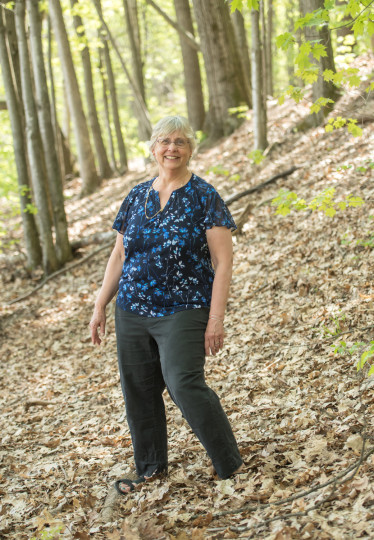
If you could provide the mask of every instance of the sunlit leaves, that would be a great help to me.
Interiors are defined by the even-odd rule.
[[[355,137],[362,135],[362,130],[357,124],[357,120],[351,118],[347,119],[340,116],[329,119],[327,124],[325,127],[325,132],[331,132],[335,129],[338,129],[347,126],[348,131]]]
[[[357,371],[361,370],[370,359],[374,357],[374,341],[371,341],[370,344],[369,348],[365,351],[363,352],[357,364]],[[374,374],[374,365],[371,365],[371,366],[368,372],[368,376]]]
[[[276,39],[276,46],[281,49],[287,51],[289,47],[294,45],[296,43],[296,39],[295,38],[291,33],[287,32],[285,33],[277,36]]]
[[[277,197],[273,199],[271,204],[276,207],[276,214],[284,216],[288,215],[293,210],[299,211],[302,210],[308,210],[324,212],[327,217],[334,217],[337,211],[342,211],[349,207],[363,206],[364,202],[360,197],[355,197],[350,194],[340,201],[335,201],[335,188],[327,188],[314,198],[308,202],[301,198],[294,192],[283,189],[279,190]]]
[[[232,13],[236,11],[237,10],[241,12],[243,10],[244,4],[245,2],[245,4],[249,10],[253,9],[258,10],[259,8],[259,1],[257,0],[246,0],[244,3],[244,0],[232,0],[231,5],[231,11]]]
[[[324,9],[325,10],[319,9],[312,12],[308,13],[303,17],[299,18],[295,23],[294,29],[296,33],[296,31],[305,27],[316,26],[320,26],[327,23],[329,20],[329,15],[328,10]]]
[[[265,157],[263,154],[262,150],[258,149],[251,151],[249,155],[250,159],[252,159],[255,164],[257,165],[261,164]]]
[[[324,107],[330,103],[332,104],[335,102],[329,98],[320,97],[313,103],[310,109],[311,114],[316,113],[317,113],[322,109],[320,108]]]

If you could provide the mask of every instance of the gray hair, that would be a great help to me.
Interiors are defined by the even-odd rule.
[[[176,131],[180,131],[188,140],[190,145],[191,151],[193,153],[197,145],[194,132],[187,119],[181,116],[175,115],[177,116],[167,116],[162,119],[154,126],[152,134],[149,143],[149,148],[152,153],[159,137],[163,137],[168,135]]]

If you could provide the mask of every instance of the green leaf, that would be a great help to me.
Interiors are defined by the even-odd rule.
[[[314,45],[312,49],[312,56],[318,60],[320,60],[321,57],[325,57],[327,56],[326,47],[323,45],[319,43],[318,43]]]
[[[232,0],[231,7],[231,13],[235,12],[237,10],[241,12],[243,8],[243,0]]]
[[[372,365],[369,370],[367,375],[370,376],[374,374],[374,365]]]
[[[330,208],[326,208],[325,211],[326,216],[330,217],[334,217],[335,213],[336,215],[336,210],[332,207],[328,207]]]
[[[276,47],[286,51],[289,47],[293,45],[296,41],[294,37],[291,33],[287,32],[285,33],[277,36],[276,39]]]

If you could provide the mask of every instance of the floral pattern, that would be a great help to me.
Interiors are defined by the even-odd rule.
[[[120,308],[142,316],[155,317],[167,316],[180,310],[207,307],[210,303],[214,274],[206,237],[206,230],[215,226],[223,226],[235,231],[236,226],[230,212],[215,188],[193,173],[187,184],[173,192],[163,210],[157,213],[160,209],[159,193],[151,187],[155,178],[139,184],[133,188],[123,202],[112,227],[124,236],[123,241],[126,256],[119,284],[117,303]]]

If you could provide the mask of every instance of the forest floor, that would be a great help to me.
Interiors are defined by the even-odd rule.
[[[374,337],[374,240],[373,123],[363,123],[363,136],[355,139],[343,129],[328,133],[321,127],[299,134],[292,129],[307,113],[307,104],[284,103],[269,102],[269,140],[274,144],[261,166],[255,166],[247,155],[252,147],[251,123],[247,120],[234,134],[194,159],[191,169],[217,187],[224,198],[255,185],[295,164],[299,167],[293,174],[229,206],[236,219],[250,200],[254,204],[241,234],[234,235],[235,262],[226,322],[227,345],[218,356],[206,358],[207,381],[219,395],[234,429],[245,464],[244,472],[233,479],[219,481],[211,477],[206,453],[166,394],[170,459],[169,478],[148,483],[126,498],[115,495],[113,481],[133,470],[132,451],[117,371],[113,311],[110,305],[107,335],[101,348],[91,346],[88,325],[111,247],[107,247],[86,261],[53,279],[29,297],[13,304],[8,303],[39,284],[40,275],[29,276],[20,264],[2,262],[0,292],[1,357],[0,539],[58,538],[127,540],[252,538],[277,540],[298,539],[350,539],[374,537],[374,380],[363,370],[357,374],[356,361]],[[146,172],[135,172],[105,182],[98,193],[79,200],[79,181],[68,184],[66,207],[72,240],[109,230],[121,202],[133,185],[152,176],[151,166]],[[293,212],[285,217],[277,216],[271,202],[282,186],[309,200],[328,186],[336,188],[338,200],[350,193],[363,198],[366,204],[337,213],[333,219],[316,212]],[[373,114],[374,95],[350,89],[339,101],[335,115]],[[374,60],[361,59],[362,72],[373,73]],[[81,258],[98,248],[89,244],[76,255]],[[346,350],[357,343],[355,353]]]

